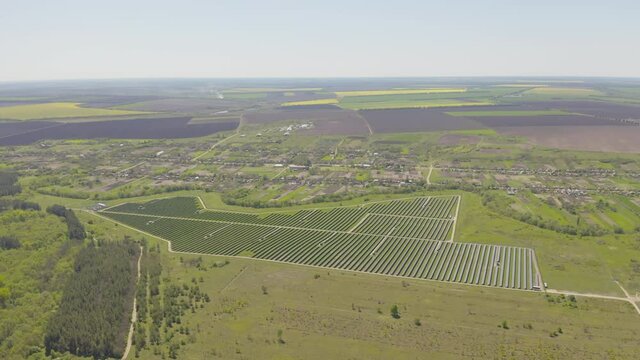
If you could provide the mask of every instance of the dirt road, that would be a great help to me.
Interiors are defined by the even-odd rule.
[[[136,302],[136,298],[134,294],[133,308],[131,318],[131,323],[128,335],[126,347],[122,357],[123,360],[127,358],[130,351],[132,345],[134,329],[134,325],[137,320]],[[143,247],[140,247],[140,254],[138,258],[137,265],[137,276],[136,285],[139,280],[141,273],[141,259],[143,251]]]

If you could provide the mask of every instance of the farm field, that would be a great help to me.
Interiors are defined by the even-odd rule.
[[[0,123],[0,134],[6,135],[3,128],[7,128],[7,136],[0,136],[0,145],[23,145],[42,140],[61,139],[83,139],[106,138],[131,139],[166,138],[184,138],[202,136],[222,131],[227,131],[237,129],[238,121],[224,121],[212,123],[196,124],[189,124],[191,117],[182,117],[180,118],[143,119],[86,122],[80,123],[66,123],[50,122]]]
[[[493,102],[481,100],[477,101],[462,99],[437,99],[423,98],[413,95],[374,95],[372,96],[362,96],[346,97],[339,102],[339,106],[346,109],[357,110],[391,109],[414,108],[430,108],[453,107],[480,106],[485,106],[494,105]]]
[[[290,106],[299,106],[320,105],[325,105],[336,104],[338,103],[338,99],[334,98],[330,98],[326,99],[320,99],[314,100],[298,101],[286,102],[281,105],[285,107]]]
[[[458,130],[467,129],[481,129],[486,127],[476,120],[460,117],[451,116],[441,111],[434,109],[396,109],[394,110],[362,110],[358,113],[365,118],[372,128],[374,133],[395,133],[399,132],[432,131]]]
[[[405,277],[528,290],[541,287],[541,280],[533,250],[526,248],[451,242],[459,203],[459,197],[427,197],[408,200],[396,200],[352,207],[341,207],[328,210],[305,210],[292,213],[275,213],[264,215],[206,210],[198,206],[195,198],[178,198],[154,201],[144,204],[123,204],[101,211],[101,214],[121,223],[170,241],[171,251],[245,257],[337,269]]]
[[[63,118],[86,117],[113,116],[134,115],[147,114],[146,112],[123,110],[89,108],[81,107],[79,103],[54,102],[56,103],[31,104],[25,105],[6,106],[0,107],[0,119],[11,120],[26,120],[49,119]]]
[[[617,126],[516,126],[504,126],[495,128],[499,133],[512,136],[520,136],[525,138],[532,143],[538,145],[546,147],[573,150],[628,153],[640,153],[640,127],[634,126]]]
[[[478,117],[508,117],[531,116],[565,115],[569,115],[569,113],[565,111],[559,110],[492,110],[485,111],[449,111],[445,113],[448,115],[455,116]]]
[[[460,93],[466,92],[468,90],[465,88],[432,88],[428,89],[401,89],[379,90],[372,90],[350,91],[339,91],[334,93],[339,97],[362,96],[394,95],[426,94],[437,94]]]
[[[543,87],[538,87],[525,91],[525,94],[541,95],[556,96],[584,96],[603,95],[600,91],[593,89],[589,88],[571,87],[559,87],[545,86]]]
[[[622,123],[614,122],[589,116],[575,115],[553,115],[531,116],[516,116],[512,117],[499,115],[501,116],[485,116],[475,117],[475,119],[485,125],[485,126],[494,128],[502,126],[574,126],[608,126],[625,125]]]

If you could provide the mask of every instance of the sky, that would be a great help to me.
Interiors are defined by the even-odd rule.
[[[640,1],[542,0],[529,1],[505,0],[395,0],[391,1],[331,0],[313,1],[297,0],[182,0],[178,1],[152,0],[0,0],[0,81],[71,79],[183,77],[397,77],[430,76],[597,76],[640,77]]]

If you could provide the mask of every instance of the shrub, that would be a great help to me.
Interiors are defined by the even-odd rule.
[[[400,314],[399,310],[397,305],[394,304],[391,308],[391,316],[396,319],[399,319],[401,317]]]

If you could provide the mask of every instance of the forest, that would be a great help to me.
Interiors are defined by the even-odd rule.
[[[140,251],[138,245],[132,241],[125,240],[121,242],[103,242],[96,245],[91,243],[79,252],[74,263],[73,272],[63,292],[60,307],[48,323],[45,332],[44,342],[47,355],[69,352],[75,355],[98,358],[121,357],[124,348],[135,289],[135,265]]]

